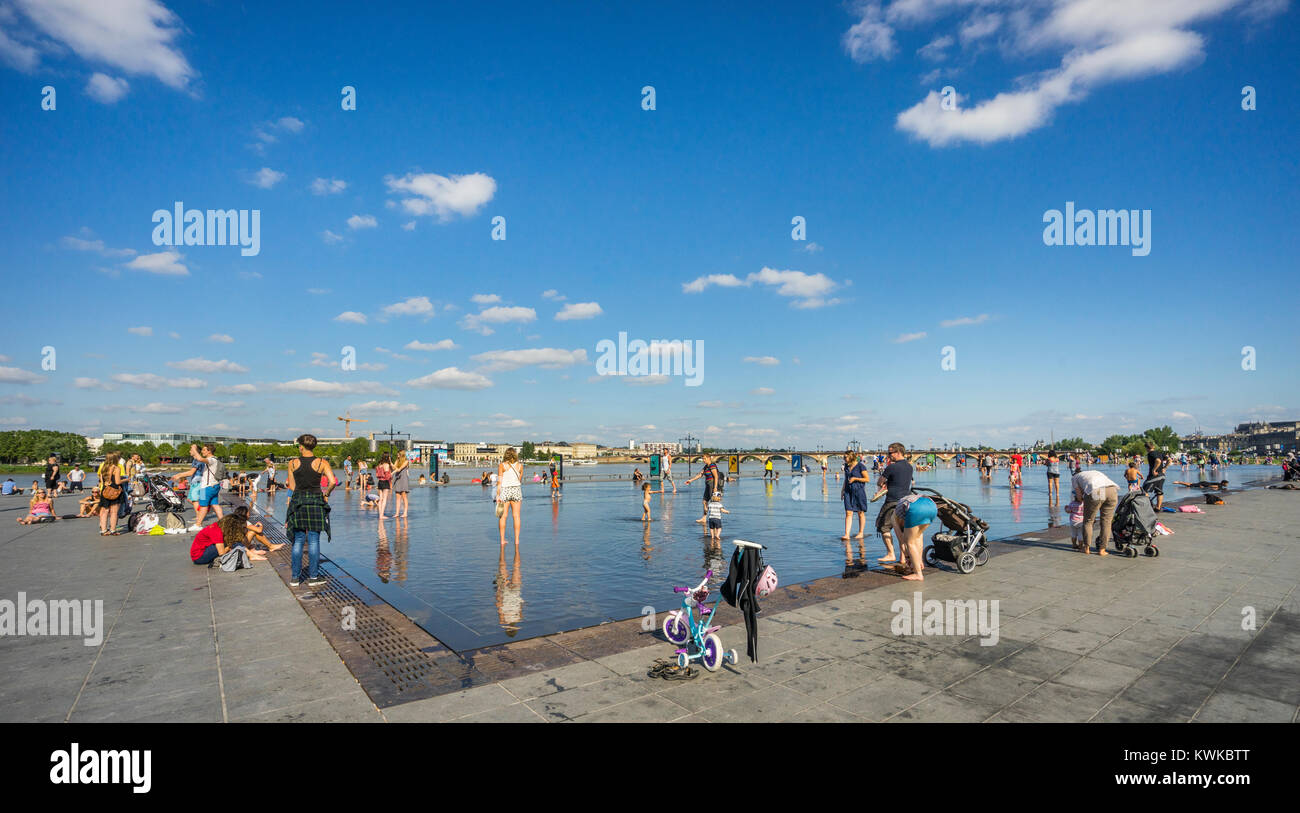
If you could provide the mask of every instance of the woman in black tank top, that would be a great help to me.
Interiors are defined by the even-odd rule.
[[[314,471],[312,463],[320,458],[299,456],[295,461],[297,465],[293,469],[296,491],[320,493],[320,474]]]

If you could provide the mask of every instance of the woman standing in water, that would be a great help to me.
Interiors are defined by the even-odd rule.
[[[1048,452],[1047,461],[1047,478],[1048,484],[1049,504],[1055,504],[1059,505],[1059,498],[1060,460],[1057,453],[1054,449]]]
[[[409,478],[410,464],[405,452],[399,455],[397,466],[393,470],[392,488],[394,503],[394,518],[406,517],[409,509]]]
[[[501,547],[506,546],[505,531],[507,513],[513,513],[514,539],[517,551],[520,537],[522,491],[521,487],[522,467],[512,446],[504,452],[502,461],[498,466],[497,474],[498,488],[496,497],[498,504],[502,506],[498,519]]]
[[[374,469],[377,486],[380,496],[378,510],[379,520],[385,519],[385,512],[392,486],[392,465],[389,453],[384,452]]]
[[[844,535],[840,538],[846,541],[850,540],[853,514],[856,513],[858,518],[858,532],[855,538],[861,540],[865,538],[865,515],[869,507],[869,503],[865,489],[870,477],[866,468],[855,453],[849,451],[845,460],[845,477],[841,492],[845,513]]]

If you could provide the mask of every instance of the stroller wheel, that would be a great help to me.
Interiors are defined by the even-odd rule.
[[[1159,551],[1158,547],[1154,545],[1148,545],[1145,551],[1145,555],[1153,557],[1159,557]]]
[[[967,552],[962,554],[958,557],[957,566],[961,573],[968,574],[972,572],[976,566],[976,561],[975,556],[971,553]]]
[[[923,559],[926,564],[932,567],[938,566],[938,559],[933,545],[929,545],[924,548],[923,555]]]
[[[1135,548],[1131,545],[1124,548],[1124,555],[1130,558],[1136,558],[1138,554]]]
[[[982,566],[986,565],[989,559],[989,551],[987,547],[980,545],[977,550],[975,556],[977,566]]]

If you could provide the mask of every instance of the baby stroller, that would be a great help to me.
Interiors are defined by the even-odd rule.
[[[1157,516],[1146,494],[1140,491],[1127,493],[1119,500],[1112,523],[1112,534],[1116,551],[1128,557],[1136,557],[1138,553],[1136,547],[1140,545],[1144,546],[1143,554],[1152,557],[1159,556],[1159,550],[1154,541]]]
[[[924,560],[927,565],[936,566],[940,560],[955,564],[961,573],[969,574],[978,566],[986,565],[989,557],[986,534],[989,526],[985,521],[975,516],[969,506],[943,497],[939,492],[923,487],[913,487],[911,492],[929,497],[935,502],[938,516],[946,530],[935,533],[931,538],[932,544],[925,547],[923,553]]]
[[[169,484],[165,475],[155,474],[143,478],[136,482],[143,486],[143,494],[133,499],[133,505],[147,505],[147,510],[158,511],[183,511],[185,504],[183,499],[175,493]]]

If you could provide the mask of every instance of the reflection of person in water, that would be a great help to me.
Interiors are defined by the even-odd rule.
[[[496,589],[496,602],[499,623],[510,638],[519,632],[519,625],[523,618],[522,577],[520,551],[519,547],[515,545],[512,570],[506,566],[505,548],[501,546],[498,564],[498,574],[494,582]]]
[[[651,543],[651,526],[648,522],[643,525],[643,535],[641,552],[642,558],[646,561],[650,561],[653,551],[653,547]]]
[[[1202,480],[1195,483],[1191,483],[1176,481],[1174,484],[1190,488],[1195,488],[1215,490],[1225,490],[1228,485],[1228,480],[1222,480],[1217,483]]]
[[[376,553],[375,572],[382,582],[386,584],[390,581],[392,558],[384,526],[380,524],[378,530]]]

